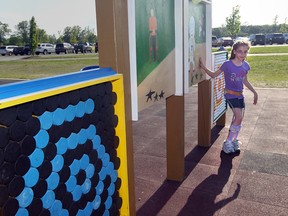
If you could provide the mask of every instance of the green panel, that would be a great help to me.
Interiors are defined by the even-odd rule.
[[[136,0],[136,7],[135,11],[136,17],[136,42],[137,64],[137,81],[138,85],[142,82],[151,71],[158,66],[158,65],[175,47],[175,25],[174,4],[174,0]],[[149,24],[150,12],[151,8],[154,8],[155,14],[157,21],[157,41],[156,39],[157,47],[157,61],[153,61],[149,59],[150,54],[149,39]]]
[[[203,43],[207,42],[206,41],[206,8],[205,4],[201,3],[196,3],[198,4],[192,3],[194,2],[190,0],[189,3],[189,17],[193,16],[195,20],[195,40],[196,44]]]

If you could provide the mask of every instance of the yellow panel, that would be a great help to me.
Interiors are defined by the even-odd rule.
[[[0,109],[1,109],[17,105],[36,100],[59,94],[90,86],[100,84],[106,82],[111,82],[113,86],[113,90],[117,95],[117,101],[114,107],[115,109],[115,114],[118,118],[118,124],[116,128],[115,127],[116,134],[119,138],[119,145],[117,149],[117,154],[121,161],[120,166],[118,170],[118,176],[121,180],[121,186],[119,190],[119,194],[122,199],[122,206],[120,210],[120,215],[130,215],[129,208],[128,172],[127,161],[126,133],[125,116],[124,96],[123,77],[121,74],[117,74],[112,76],[91,80],[69,85],[47,90],[48,91],[36,92],[34,93],[11,98],[0,101]]]
[[[119,146],[117,149],[117,154],[119,157],[121,161],[121,166],[119,167],[118,174],[119,178],[122,180],[122,184],[120,189],[119,190],[120,197],[122,197],[123,201],[122,206],[120,210],[120,215],[123,216],[130,215],[129,210],[129,201],[128,180],[127,155],[126,140],[125,114],[124,103],[124,98],[123,81],[122,76],[121,78],[116,80],[112,82],[113,86],[113,91],[116,92],[117,96],[117,102],[115,106],[115,113],[118,117],[118,124],[115,130],[116,130],[116,134],[119,138],[120,141]]]

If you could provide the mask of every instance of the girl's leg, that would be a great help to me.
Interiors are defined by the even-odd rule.
[[[239,132],[241,128],[241,125],[243,117],[243,109],[241,108],[234,108],[232,109],[233,113],[233,116],[229,131],[228,135],[226,140],[231,142],[237,139]]]
[[[226,140],[223,144],[223,146],[222,150],[226,153],[228,154],[240,151],[239,145],[237,140],[235,140],[238,136],[240,130],[243,117],[243,111],[245,106],[244,101],[243,99],[228,99],[227,102],[232,110],[233,114],[233,116],[229,130],[229,132]]]

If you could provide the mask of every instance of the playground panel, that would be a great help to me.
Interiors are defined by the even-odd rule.
[[[205,80],[205,75],[199,66],[199,58],[206,59],[207,55],[211,55],[211,51],[207,51],[207,38],[210,38],[209,33],[211,15],[207,9],[207,5],[211,5],[211,1],[191,0],[180,1],[170,0],[139,0],[134,3],[133,7],[129,8],[130,16],[133,21],[129,27],[136,34],[130,35],[130,43],[133,47],[130,51],[131,57],[132,89],[133,119],[138,120],[137,112],[157,102],[168,98],[173,95],[182,96],[185,88],[186,93],[190,86]]]
[[[226,101],[224,96],[225,82],[224,74],[222,72],[219,76],[214,79],[212,79],[212,89],[211,87],[212,93],[212,118],[213,116],[212,122],[214,123],[226,112],[227,108],[227,106]],[[228,56],[228,52],[227,51],[223,51],[221,52],[217,52],[213,53],[212,58],[212,64],[214,68],[212,69],[215,71],[219,69],[222,64],[226,61]]]
[[[0,86],[0,131],[1,135],[0,146],[0,215],[39,215],[43,214],[58,215],[89,215],[93,213],[99,215],[129,215],[126,142],[123,89],[123,77],[111,69],[107,68],[73,73],[65,75]]]

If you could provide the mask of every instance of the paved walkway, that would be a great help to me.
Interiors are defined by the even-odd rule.
[[[282,216],[288,216],[288,129],[287,125],[288,119],[287,113],[288,109],[288,89],[257,89],[259,96],[259,102],[257,106],[252,105],[253,95],[249,90],[245,90],[246,100],[246,111],[242,129],[239,137],[243,144],[239,155],[229,156],[221,152],[222,143],[228,132],[232,111],[228,109],[226,126],[222,128],[213,127],[212,146],[207,148],[197,146],[197,87],[192,87],[192,92],[185,96],[186,123],[185,138],[185,158],[186,178],[181,182],[166,181],[166,131],[165,102],[160,102],[144,110],[139,113],[139,121],[133,123],[133,132],[135,171],[136,199],[137,216],[174,216],[178,215],[189,216],[229,216],[234,215],[269,216],[273,215]]]
[[[0,81],[0,85],[9,84],[10,83],[22,81],[26,81],[23,79],[16,79],[6,78],[8,79],[1,78]]]
[[[277,56],[288,55],[288,53],[260,53],[258,54],[248,54],[248,58],[250,56],[275,56],[276,55]]]

